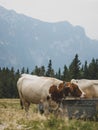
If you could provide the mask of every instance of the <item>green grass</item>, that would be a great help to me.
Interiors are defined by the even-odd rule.
[[[57,118],[53,115],[48,116],[50,117],[45,117],[44,115],[40,115],[37,111],[36,105],[31,105],[29,113],[29,117],[27,118],[24,110],[21,110],[20,104],[18,99],[0,99],[0,130],[98,130],[98,122],[94,121],[88,121],[78,120],[72,119],[74,120],[68,120],[68,118],[66,117],[62,119],[61,117]]]

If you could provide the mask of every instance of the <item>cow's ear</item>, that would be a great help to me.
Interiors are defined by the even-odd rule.
[[[60,83],[58,87],[58,91],[61,92],[64,88],[64,84],[62,83]]]
[[[58,91],[57,88],[57,86],[56,85],[52,85],[49,90],[49,93],[52,94]]]
[[[69,86],[64,86],[66,87],[63,89],[68,90],[71,88]]]
[[[68,82],[66,84],[67,89],[68,87],[70,91],[71,90],[72,92],[73,88],[72,86],[74,86],[72,84],[74,83]]]
[[[70,88],[70,84],[72,84],[70,82],[66,82],[65,85],[66,88]]]

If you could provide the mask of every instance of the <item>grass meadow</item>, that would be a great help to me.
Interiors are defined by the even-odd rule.
[[[37,106],[32,104],[30,107],[29,113],[29,117],[27,118],[24,110],[22,110],[19,103],[19,99],[0,99],[0,130],[98,130],[98,122],[96,121],[90,121],[76,120],[74,119],[70,120],[66,117],[63,118],[63,119],[59,117],[59,118],[54,117],[54,115],[49,115],[49,117],[45,117],[44,115],[40,115],[37,111]]]

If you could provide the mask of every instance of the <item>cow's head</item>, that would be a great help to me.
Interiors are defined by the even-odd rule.
[[[67,95],[68,97],[69,91],[69,87],[65,87],[64,83],[60,83],[58,86],[54,85],[51,86],[49,90],[49,92],[51,96],[52,99],[57,102],[61,101],[61,99],[66,97]]]
[[[61,99],[66,97],[70,95],[74,97],[85,97],[84,93],[83,92],[78,86],[78,85],[75,84],[70,82],[62,82],[64,83],[60,83],[57,87],[56,85],[52,85],[49,90],[49,92],[51,96],[51,98],[57,102],[61,101]]]
[[[69,89],[71,96],[76,97],[83,97],[81,98],[85,97],[85,93],[78,87],[78,85],[70,82],[66,82],[66,86],[70,88]]]

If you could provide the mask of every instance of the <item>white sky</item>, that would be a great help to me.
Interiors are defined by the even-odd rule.
[[[85,28],[86,33],[89,37],[94,39],[98,39],[98,0],[0,0],[0,5],[8,9],[12,9],[18,12],[18,13],[22,13],[32,17],[35,18],[45,21],[51,22],[62,21],[67,21],[74,25],[79,25]]]

